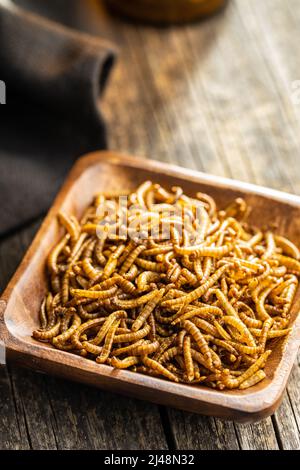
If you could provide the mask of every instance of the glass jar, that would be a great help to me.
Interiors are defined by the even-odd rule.
[[[226,4],[227,0],[106,0],[107,5],[114,11],[135,20],[140,20],[153,23],[160,23],[164,24],[173,23],[182,23],[205,17],[214,13]]]

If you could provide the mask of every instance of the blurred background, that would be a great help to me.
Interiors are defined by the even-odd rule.
[[[111,41],[119,47],[119,53],[100,103],[107,127],[109,148],[191,168],[300,194],[300,56],[297,51],[300,40],[300,0],[229,0],[225,8],[203,20],[165,26],[132,22],[108,11],[103,1],[96,0],[15,0],[16,4],[70,27]],[[273,417],[256,424],[241,425],[190,414],[129,399],[19,369],[14,365],[0,375],[0,448],[168,449],[300,449],[300,398],[299,393],[300,367],[296,364],[282,405]],[[0,238],[0,287],[4,288],[43,218],[42,214]],[[44,141],[40,138],[38,152],[42,157],[45,150]],[[75,148],[74,157],[80,153]]]

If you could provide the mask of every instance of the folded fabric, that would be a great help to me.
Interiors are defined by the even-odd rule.
[[[106,83],[115,55],[115,48],[106,41],[62,26],[17,6],[7,0],[0,0],[0,79],[6,83],[6,104],[0,108],[0,205],[1,209],[0,226],[0,235],[20,225],[44,212],[50,204],[73,161],[84,152],[106,147],[106,138],[105,127],[99,106],[99,99]]]

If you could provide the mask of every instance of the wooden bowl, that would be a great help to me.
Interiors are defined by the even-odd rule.
[[[187,194],[193,195],[198,191],[207,192],[215,198],[220,208],[237,197],[244,197],[253,208],[250,218],[250,223],[261,226],[274,222],[278,223],[278,233],[285,235],[295,242],[299,242],[300,224],[300,198],[280,192],[147,160],[106,152],[99,152],[84,157],[77,162],[60,192],[20,266],[5,291],[0,301],[0,339],[5,345],[8,359],[30,368],[96,386],[100,388],[117,392],[169,406],[176,407],[189,411],[240,421],[254,421],[272,414],[280,403],[300,342],[300,319],[297,315],[300,307],[300,294],[298,289],[292,311],[292,330],[289,336],[284,339],[275,340],[274,349],[270,357],[265,370],[268,378],[248,390],[218,391],[204,387],[172,383],[166,380],[152,377],[124,370],[118,370],[66,352],[56,350],[49,345],[37,342],[30,336],[39,323],[38,314],[42,298],[46,288],[45,277],[45,259],[50,249],[57,241],[61,234],[55,217],[60,209],[79,215],[92,200],[93,195],[100,191],[112,193],[127,192],[136,188],[138,184],[149,178],[167,187],[181,185]]]

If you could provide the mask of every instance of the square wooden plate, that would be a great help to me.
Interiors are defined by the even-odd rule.
[[[56,219],[57,213],[61,210],[79,215],[92,200],[93,195],[98,192],[114,193],[127,192],[136,188],[138,184],[148,179],[168,187],[180,185],[188,195],[193,195],[198,191],[207,192],[215,198],[221,208],[238,196],[244,197],[253,208],[249,221],[259,227],[274,221],[278,224],[278,233],[285,235],[295,242],[299,242],[300,224],[300,197],[295,196],[235,181],[196,172],[148,160],[107,152],[98,152],[84,157],[77,162],[60,192],[21,264],[4,293],[0,302],[0,340],[5,344],[7,357],[26,367],[93,385],[105,389],[189,411],[240,421],[254,421],[270,415],[280,403],[300,342],[300,317],[297,317],[300,305],[300,294],[298,290],[292,310],[293,330],[287,338],[278,340],[266,367],[267,378],[253,388],[243,391],[238,390],[222,392],[203,387],[172,383],[164,379],[155,378],[124,370],[115,370],[105,365],[99,365],[94,362],[63,351],[56,350],[46,344],[39,343],[30,336],[38,324],[38,313],[45,288],[45,259],[50,249],[57,241],[61,235]]]

